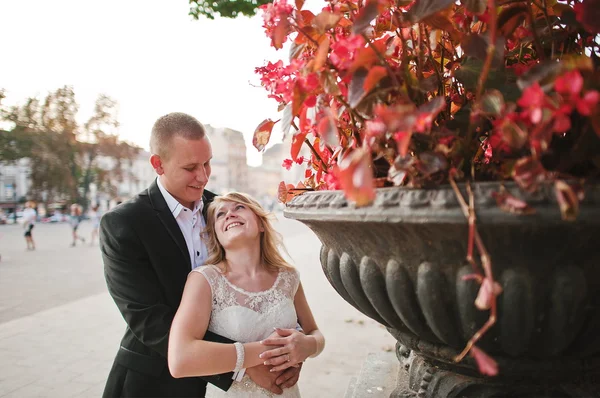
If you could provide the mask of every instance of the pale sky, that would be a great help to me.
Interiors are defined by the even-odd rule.
[[[253,165],[260,163],[260,155],[251,145],[251,136],[258,124],[266,118],[279,119],[276,101],[268,98],[266,90],[260,86],[259,76],[254,73],[255,67],[281,58],[287,61],[288,48],[276,51],[270,47],[270,40],[264,35],[260,14],[252,18],[243,17],[233,20],[224,18],[193,20],[188,14],[188,0],[1,0],[0,5],[0,18],[3,34],[2,46],[3,58],[0,62],[0,88],[6,88],[6,105],[22,102],[29,96],[43,97],[50,91],[66,85],[73,85],[80,108],[79,120],[82,124],[91,114],[97,94],[105,93],[119,102],[120,137],[147,149],[151,125],[161,115],[175,111],[185,112],[214,127],[228,127],[243,132],[246,139],[248,162]],[[325,4],[319,0],[307,1],[315,12]],[[280,142],[281,134],[276,124],[272,140]]]

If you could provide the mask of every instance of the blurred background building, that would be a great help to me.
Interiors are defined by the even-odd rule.
[[[277,205],[277,192],[280,181],[295,184],[304,179],[305,165],[294,164],[289,171],[282,166],[283,160],[290,157],[289,153],[290,143],[275,144],[263,152],[261,166],[248,166],[246,152],[247,147],[242,133],[228,128],[216,128],[209,125],[204,125],[212,144],[213,153],[211,178],[207,189],[219,194],[235,191],[247,192],[259,200],[267,208],[274,209]],[[87,198],[90,205],[99,205],[102,212],[133,197],[151,184],[156,175],[149,161],[151,154],[147,151],[141,150],[130,159],[118,159],[108,156],[98,156],[96,160],[97,168],[109,174],[118,168],[119,174],[110,185],[100,186],[91,182]],[[16,161],[0,163],[0,207],[6,214],[20,209],[25,201],[31,198],[31,170],[29,158],[24,158]],[[51,198],[44,195],[42,202],[49,204],[50,214],[54,208],[66,207],[67,203],[59,197]],[[302,155],[308,156],[307,149],[303,149]],[[290,133],[286,141],[293,139]]]

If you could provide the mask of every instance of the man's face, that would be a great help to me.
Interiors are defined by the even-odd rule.
[[[191,209],[194,203],[202,198],[204,188],[208,181],[211,173],[211,167],[210,163],[212,156],[212,150],[210,142],[207,137],[197,140],[190,140],[176,135],[171,141],[169,150],[166,159],[154,154],[151,160],[152,164],[160,176],[161,182],[168,192],[183,205]]]

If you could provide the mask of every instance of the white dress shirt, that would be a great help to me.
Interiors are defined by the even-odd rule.
[[[208,256],[207,249],[201,238],[201,234],[206,226],[202,213],[204,204],[202,200],[195,201],[193,210],[187,208],[179,203],[163,186],[159,178],[157,178],[157,184],[173,216],[177,222],[184,237],[189,254],[192,269],[204,264]]]
[[[208,251],[205,245],[201,239],[201,235],[206,225],[202,212],[204,204],[202,200],[195,202],[193,211],[180,204],[163,186],[159,178],[157,178],[157,184],[161,193],[164,198],[184,237],[189,254],[191,263],[191,270],[203,264],[208,256]],[[245,369],[241,369],[239,372],[235,372],[233,376],[233,380],[240,381],[245,373]]]

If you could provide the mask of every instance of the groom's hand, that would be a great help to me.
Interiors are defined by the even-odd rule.
[[[288,368],[279,376],[275,382],[277,385],[283,389],[292,387],[298,382],[301,368],[303,363],[299,363],[296,367],[292,367]]]
[[[261,387],[270,391],[275,394],[280,395],[283,393],[282,386],[277,383],[278,377],[283,377],[288,372],[272,372],[269,370],[273,367],[264,365],[260,365],[246,369],[246,373],[255,383]],[[295,382],[290,385],[291,386],[295,384]],[[296,382],[298,378],[296,375]]]

